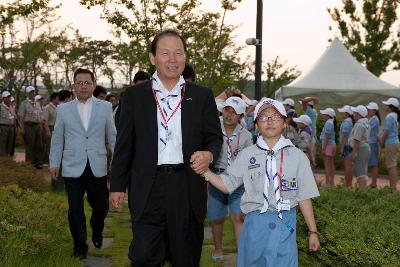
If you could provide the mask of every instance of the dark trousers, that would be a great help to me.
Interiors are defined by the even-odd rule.
[[[175,267],[184,267],[199,266],[204,235],[203,222],[198,222],[195,217],[190,207],[187,180],[188,178],[183,170],[171,173],[163,172],[158,172],[154,182],[143,213],[139,219],[132,222],[133,239],[129,251],[129,257],[133,262],[133,266],[138,267],[142,267],[161,266],[167,256]]]
[[[92,209],[92,213],[90,223],[93,234],[101,234],[104,227],[104,219],[106,218],[109,208],[109,199],[108,201],[109,194],[106,177],[102,177],[98,178],[93,175],[88,161],[85,169],[82,175],[78,178],[68,178],[64,177],[66,193],[67,193],[69,206],[68,215],[69,226],[74,243],[74,248],[80,250],[87,250],[87,245],[86,241],[87,239],[86,220],[84,212],[83,195],[87,192],[87,199]]]

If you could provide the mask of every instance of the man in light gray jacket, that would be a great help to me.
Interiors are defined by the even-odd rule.
[[[51,141],[50,158],[50,171],[53,179],[57,179],[62,164],[62,175],[64,180],[69,204],[68,217],[70,229],[74,243],[73,256],[82,259],[86,258],[88,247],[87,242],[86,221],[84,212],[83,197],[86,191],[88,201],[93,210],[90,222],[92,230],[92,239],[94,246],[98,248],[102,247],[104,220],[109,209],[108,198],[109,194],[106,177],[107,171],[107,164],[105,138],[113,151],[115,143],[116,131],[112,115],[112,108],[110,103],[94,98],[92,94],[96,85],[93,73],[86,69],[77,69],[74,74],[74,88],[77,98],[70,102],[62,104],[58,107],[57,116]]]

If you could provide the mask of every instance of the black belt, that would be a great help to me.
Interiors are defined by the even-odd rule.
[[[157,171],[161,172],[165,172],[170,173],[180,171],[184,169],[184,164],[182,163],[180,164],[169,164],[157,165]]]
[[[215,173],[216,172],[220,172],[221,173],[225,171],[225,169],[221,168],[211,167],[211,170]]]
[[[4,124],[0,124],[0,126],[14,127],[14,125]]]

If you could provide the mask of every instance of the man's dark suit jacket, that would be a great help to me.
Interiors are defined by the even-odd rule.
[[[117,137],[112,164],[112,174],[110,192],[124,192],[129,185],[129,202],[132,216],[134,221],[139,219],[145,207],[155,177],[158,158],[158,136],[157,107],[152,93],[151,82],[146,82],[128,88],[124,94],[119,124],[117,130]],[[207,183],[190,168],[190,156],[197,151],[211,151],[214,161],[218,158],[222,143],[222,133],[214,97],[211,90],[191,83],[187,83],[181,109],[182,146],[185,169],[189,187],[190,204],[197,220],[201,222],[205,219],[207,198]]]

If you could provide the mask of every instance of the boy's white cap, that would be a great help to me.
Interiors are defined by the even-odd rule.
[[[293,99],[289,98],[285,99],[282,103],[284,105],[289,105],[293,107],[295,106],[295,103]]]
[[[293,121],[297,123],[302,123],[306,125],[306,126],[310,126],[312,123],[311,118],[307,115],[301,115],[301,116],[297,118],[293,118]]]
[[[358,105],[357,107],[351,107],[351,110],[354,112],[358,113],[360,116],[365,117],[368,115],[368,111],[366,107],[362,105]]]
[[[400,107],[399,100],[395,98],[390,98],[385,101],[382,101],[383,104],[388,105],[392,105],[398,108]]]
[[[216,102],[217,109],[219,112],[223,112],[222,111],[224,107],[224,104],[221,102]]]
[[[287,117],[285,108],[281,102],[273,99],[267,98],[262,98],[256,106],[254,112],[254,120],[256,119],[259,114],[260,113],[266,108],[270,106],[273,106],[282,116]]]
[[[256,100],[247,99],[246,101],[245,99],[245,103],[249,106],[253,106],[257,104],[259,102]]]
[[[35,91],[35,88],[33,86],[29,86],[25,88],[25,92],[28,93],[33,92],[31,91]]]
[[[233,108],[238,115],[243,114],[245,113],[247,105],[244,100],[238,97],[234,96],[235,97],[229,97],[225,102],[223,105],[223,108],[228,107],[228,106]]]
[[[366,107],[367,109],[374,110],[379,110],[379,105],[378,107],[377,103],[373,102],[370,102]]]
[[[40,100],[44,98],[40,95],[36,95],[34,99],[37,101],[38,100]]]
[[[331,108],[325,108],[327,109],[320,110],[320,113],[324,115],[327,115],[333,118],[333,117],[337,116],[336,115],[335,111]]]
[[[346,105],[341,108],[336,109],[340,112],[345,113],[347,113],[351,115],[353,114],[353,112],[350,106],[348,105]]]
[[[5,98],[11,96],[10,92],[9,91],[5,91],[3,92],[2,93],[2,97]]]

